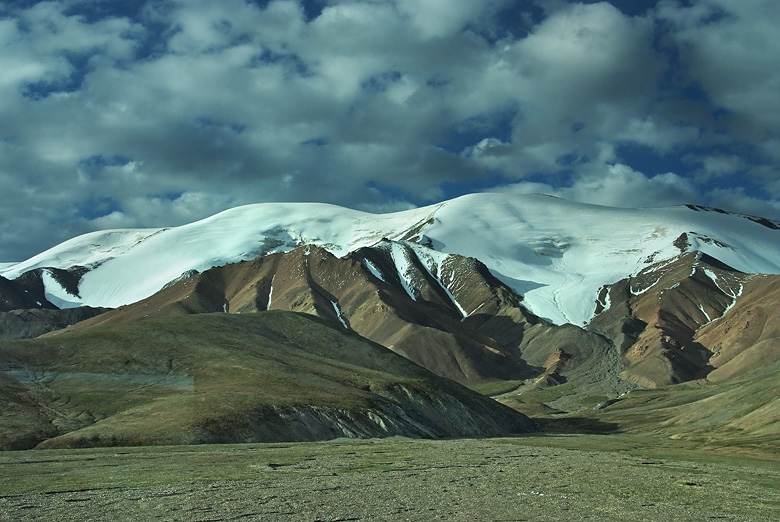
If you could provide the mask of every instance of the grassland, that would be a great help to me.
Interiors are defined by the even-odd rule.
[[[159,323],[151,339],[148,329],[125,324],[95,333],[0,344],[9,366],[74,372],[75,378],[47,381],[41,393],[29,395],[22,384],[0,374],[0,400],[23,413],[3,411],[6,432],[20,429],[8,419],[26,419],[33,426],[52,425],[48,410],[27,417],[41,399],[59,411],[55,421],[73,424],[81,437],[108,436],[135,430],[140,434],[158,433],[169,446],[54,449],[0,452],[0,520],[353,520],[465,520],[780,521],[780,368],[773,364],[719,383],[700,381],[650,390],[634,390],[604,409],[592,408],[605,397],[576,396],[583,409],[567,416],[548,405],[576,391],[567,384],[518,395],[519,381],[488,383],[478,391],[501,396],[501,401],[536,419],[547,435],[506,438],[437,440],[377,439],[308,443],[175,445],[176,438],[209,424],[220,431],[270,401],[295,399],[303,403],[361,405],[371,400],[369,392],[399,381],[415,387],[430,380],[420,369],[386,351],[349,344],[359,342],[304,316],[280,313],[261,319],[220,314]],[[193,390],[115,381],[101,393],[100,381],[82,382],[79,371],[100,375],[194,375]]]
[[[631,435],[550,435],[500,439],[424,440],[391,439],[349,440],[315,443],[216,445],[0,452],[0,520],[271,520],[586,520],[667,521],[698,520],[771,521],[780,515],[780,462],[775,458],[706,451],[689,442]]]
[[[310,315],[281,311],[244,314],[204,314],[159,318],[73,331],[37,339],[0,341],[0,449],[52,448],[324,440],[339,437],[375,437],[397,435],[415,437],[494,436],[526,432],[538,428],[525,417],[451,381],[437,376],[403,357],[361,337]]]

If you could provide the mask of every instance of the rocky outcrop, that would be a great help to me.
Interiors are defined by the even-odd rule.
[[[52,309],[57,308],[46,299],[43,284],[39,276],[34,272],[30,272],[17,279],[10,280],[0,276],[0,312],[7,312],[12,310],[41,308]]]
[[[389,437],[426,438],[459,438],[500,437],[541,431],[536,423],[512,410],[484,397],[475,396],[467,398],[439,390],[425,390],[400,385],[378,393],[372,405],[360,408],[352,408],[312,404],[290,405],[265,405],[248,410],[239,420],[216,417],[163,437],[146,435],[134,430],[131,425],[127,429],[106,431],[104,426],[112,421],[98,421],[83,428],[59,435],[41,431],[6,443],[3,449],[88,447],[150,444],[196,444],[266,442],[298,442],[330,440],[340,438],[378,438]]]
[[[89,307],[79,307],[67,309],[17,309],[7,312],[0,312],[0,339],[18,339],[33,338],[57,330],[66,328],[77,323],[104,313],[109,310]]]

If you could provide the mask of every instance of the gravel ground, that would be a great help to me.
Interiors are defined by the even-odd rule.
[[[752,521],[780,519],[780,469],[644,458],[617,452],[571,450],[524,445],[520,439],[420,441],[397,440],[347,441],[311,444],[238,446],[181,452],[156,448],[136,449],[132,452],[75,450],[79,453],[33,451],[7,453],[0,456],[0,520],[18,521],[155,520],[216,521],[231,520],[294,521],[499,521],[544,520],[696,521],[707,520]],[[30,487],[22,485],[33,473],[41,473],[40,488],[34,493],[13,493]],[[79,487],[66,492],[69,479]],[[207,478],[211,472],[221,478],[213,480]]]

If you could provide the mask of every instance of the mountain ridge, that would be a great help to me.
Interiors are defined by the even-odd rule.
[[[86,305],[113,308],[148,297],[183,274],[312,244],[321,246],[338,257],[388,239],[411,241],[435,251],[480,259],[496,277],[524,297],[526,309],[556,324],[572,323],[582,326],[593,318],[600,288],[635,274],[654,261],[672,258],[681,252],[673,242],[685,233],[688,239],[686,251],[701,251],[743,272],[780,274],[780,225],[766,220],[693,206],[658,209],[624,209],[574,203],[552,197],[485,193],[468,195],[431,206],[388,214],[371,214],[330,205],[309,203],[266,203],[237,207],[182,227],[94,232],[68,241],[21,263],[0,270],[10,280],[34,269],[42,269],[47,293],[62,306]],[[83,271],[78,284],[78,295],[68,292],[47,273],[53,269]]]
[[[572,203],[556,198],[479,194],[412,211],[376,216],[324,204],[263,204],[237,208],[183,227],[99,232],[74,239],[15,266],[6,267],[0,283],[0,295],[12,309],[17,303],[49,310],[0,311],[0,325],[13,324],[16,332],[39,332],[24,323],[36,319],[52,338],[134,323],[145,324],[178,316],[236,315],[270,311],[300,312],[321,318],[346,335],[360,335],[445,378],[493,396],[520,411],[548,416],[576,415],[593,408],[608,409],[638,388],[663,390],[682,383],[700,383],[717,395],[720,385],[753,388],[749,376],[760,366],[774,368],[780,363],[774,307],[780,285],[780,223],[697,206],[662,209],[620,209]],[[73,306],[118,297],[127,302],[109,311]],[[771,389],[743,411],[772,411]],[[305,418],[322,418],[322,411],[306,410]],[[682,394],[694,401],[686,409],[699,409],[697,396]]]

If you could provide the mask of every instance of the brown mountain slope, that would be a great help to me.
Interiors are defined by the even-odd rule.
[[[600,336],[570,325],[556,327],[532,315],[520,306],[521,298],[497,279],[477,260],[451,255],[437,265],[422,257],[420,251],[404,243],[385,241],[372,248],[364,248],[339,259],[320,247],[307,246],[291,251],[212,269],[177,282],[146,300],[121,308],[80,324],[78,328],[170,315],[221,311],[240,313],[268,308],[304,312],[322,317],[383,345],[440,375],[464,383],[478,383],[487,381],[537,379],[538,375],[555,373],[548,383],[584,379],[592,386],[601,383],[608,395],[626,390],[619,380],[620,363],[609,342]],[[555,353],[564,355],[567,362],[550,371],[546,361]],[[404,274],[399,273],[397,256],[404,257]]]
[[[307,246],[285,253],[269,255],[255,260],[218,267],[179,281],[149,298],[80,324],[79,328],[162,316],[210,312],[246,313],[270,308],[308,313],[322,317],[386,346],[441,375],[465,381],[522,374],[528,371],[519,359],[514,358],[496,342],[461,325],[459,314],[440,295],[443,291],[428,280],[420,280],[418,300],[412,299],[398,283],[384,281],[375,276],[365,267],[361,252],[339,259],[320,247]],[[487,284],[483,284],[487,291],[493,299]]]
[[[719,381],[732,377],[742,375],[755,369],[769,366],[780,361],[780,281],[780,276],[755,275],[747,278],[739,298],[723,317],[703,327],[696,334],[695,341],[709,349],[712,353],[709,363],[714,369],[708,375],[708,380]]]
[[[702,380],[645,390],[635,390],[630,392],[621,400],[602,410],[581,412],[581,417],[588,419],[595,425],[611,425],[624,432],[660,434],[672,440],[687,439],[714,447],[727,446],[734,450],[756,446],[780,450],[780,364],[776,359],[774,363],[755,366],[738,375],[711,382]]]
[[[703,326],[720,317],[733,305],[739,294],[741,286],[749,279],[748,275],[737,272],[713,259],[696,253],[685,253],[672,262],[664,262],[651,265],[636,276],[613,285],[602,292],[605,300],[608,291],[609,307],[593,319],[588,328],[609,338],[619,347],[626,368],[623,377],[644,387],[662,386],[706,377],[713,368],[710,363],[711,351],[708,346],[695,339],[697,331]]]
[[[275,311],[258,313],[181,315],[78,330],[38,339],[0,341],[0,376],[4,413],[0,420],[0,447],[8,449],[34,446],[49,447],[227,442],[318,440],[340,437],[373,437],[397,435],[415,437],[497,436],[537,430],[536,426],[522,415],[446,379],[442,379],[381,346],[310,315]]]

